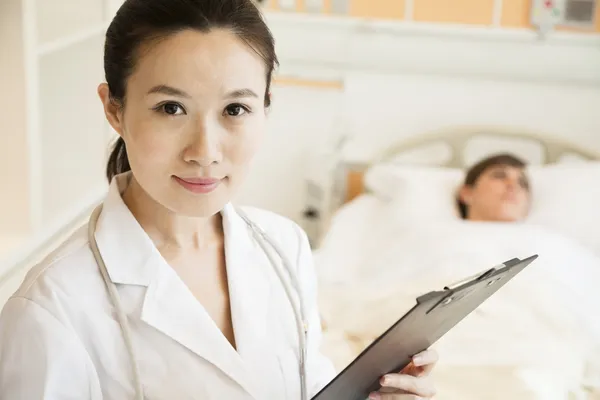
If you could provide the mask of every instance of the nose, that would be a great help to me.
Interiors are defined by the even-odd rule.
[[[189,142],[184,151],[183,158],[186,163],[193,163],[203,167],[207,167],[211,165],[222,161],[222,156],[220,140],[219,127],[212,124],[208,121],[204,121],[199,123],[191,134]]]
[[[511,175],[506,178],[505,183],[508,190],[512,190],[513,191],[521,189],[520,178],[520,176],[515,176]]]

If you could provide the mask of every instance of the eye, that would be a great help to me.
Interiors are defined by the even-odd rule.
[[[156,108],[156,110],[165,114],[170,115],[172,116],[185,114],[185,111],[181,105],[177,103],[172,102],[168,102],[160,105]]]
[[[246,113],[249,113],[249,109],[246,107],[240,104],[231,104],[226,107],[224,112],[227,116],[236,117],[240,116]]]
[[[505,171],[500,169],[496,170],[492,173],[492,175],[493,177],[497,179],[502,179],[506,178],[507,175]]]

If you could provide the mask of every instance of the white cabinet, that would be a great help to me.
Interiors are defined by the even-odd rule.
[[[39,236],[67,222],[101,196],[106,187],[104,168],[108,146],[112,133],[104,117],[102,107],[96,92],[97,87],[103,80],[103,48],[105,31],[121,0],[0,0],[0,86],[6,90],[0,100],[0,118],[2,122],[0,136],[0,185],[4,188],[0,200],[0,241],[7,242],[21,236],[26,241]],[[5,253],[9,250],[0,242],[0,248]]]

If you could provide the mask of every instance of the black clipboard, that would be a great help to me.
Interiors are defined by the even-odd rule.
[[[310,400],[365,400],[371,392],[380,390],[379,380],[384,374],[400,371],[410,363],[411,357],[429,348],[457,324],[536,259],[538,254],[522,260],[516,258],[438,291],[430,292],[416,299],[417,304],[370,345],[327,385]]]

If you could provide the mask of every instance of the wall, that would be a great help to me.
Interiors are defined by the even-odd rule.
[[[106,154],[107,136],[107,125],[99,98],[96,92],[98,84],[103,81],[103,56],[104,34],[108,19],[108,8],[104,1],[94,0],[60,0],[60,8],[56,2],[36,1],[34,10],[35,14],[31,21],[35,23],[37,60],[37,80],[36,112],[40,127],[38,140],[39,154],[39,220],[42,227],[51,226],[73,212],[74,205],[90,200],[90,191],[98,192],[104,186],[103,165]]]
[[[343,155],[350,161],[363,161],[388,144],[439,127],[458,124],[498,124],[541,130],[600,151],[600,121],[597,117],[597,106],[600,102],[600,37],[558,32],[541,41],[533,31],[507,29],[491,31],[487,28],[432,25],[406,25],[390,22],[279,13],[268,13],[268,20],[276,37],[281,63],[279,77],[293,77],[305,86],[276,87],[273,109],[270,114],[269,137],[258,158],[238,201],[272,209],[299,221],[305,197],[303,176],[307,151],[316,151],[327,138],[343,133],[355,136]]]
[[[101,102],[96,93],[98,84],[103,81],[103,66],[102,55],[103,37],[99,35],[73,45],[42,56],[39,60],[39,100],[40,108],[39,117],[42,128],[39,142],[40,148],[41,180],[41,220],[43,226],[49,226],[73,212],[73,206],[89,200],[91,191],[97,191],[105,186],[104,165],[107,144],[106,123]]]
[[[4,93],[0,97],[0,109],[2,113],[0,120],[0,182],[2,202],[0,209],[0,253],[6,247],[17,241],[29,231],[29,193],[28,178],[29,174],[27,130],[27,120],[25,68],[25,57],[23,49],[23,29],[21,21],[22,9],[20,0],[3,0],[0,5],[0,87]]]
[[[421,75],[396,76],[367,74],[354,74],[346,80],[346,93],[349,99],[348,109],[355,139],[352,148],[347,149],[347,157],[356,160],[367,159],[391,141],[452,125],[498,125],[543,131],[554,137],[561,137],[595,150],[600,154],[600,119],[596,118],[600,95],[598,87],[573,86],[557,83],[536,83]]]
[[[240,203],[260,206],[293,218],[297,220],[304,205],[304,190],[303,183],[307,153],[322,147],[337,127],[336,117],[342,106],[341,87],[337,86],[334,81],[320,85],[318,80],[305,81],[303,85],[294,84],[284,81],[279,84],[275,84],[272,90],[273,104],[269,114],[267,137],[255,160],[244,187],[238,197]]]

